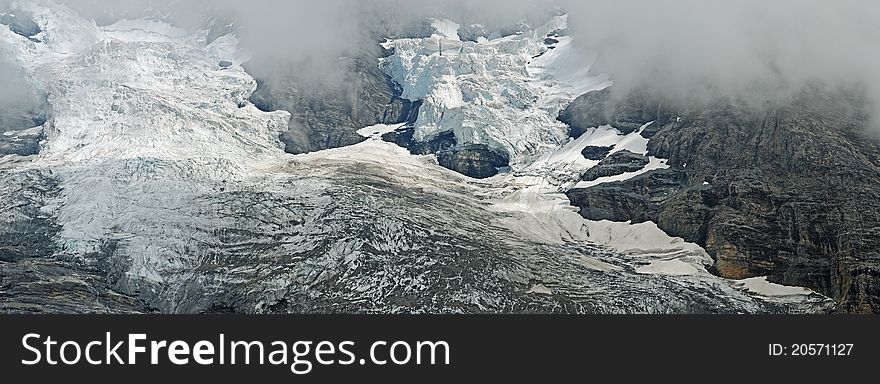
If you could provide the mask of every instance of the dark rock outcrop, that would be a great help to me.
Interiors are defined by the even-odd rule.
[[[453,148],[457,145],[457,141],[452,131],[441,132],[437,137],[427,141],[415,141],[413,138],[414,128],[410,126],[406,126],[393,132],[387,133],[381,137],[385,141],[392,142],[400,146],[408,149],[412,154],[421,155],[435,154],[441,151],[447,151]]]
[[[509,158],[506,154],[498,152],[484,144],[459,145],[453,132],[449,131],[443,132],[434,138],[426,141],[417,141],[413,139],[414,129],[411,125],[383,135],[383,140],[395,143],[407,149],[413,154],[419,155],[436,154],[439,165],[474,178],[484,178],[496,175],[500,169],[509,166]]]
[[[485,178],[493,176],[498,173],[500,168],[506,167],[509,163],[509,159],[506,155],[493,150],[487,146],[482,144],[476,145],[469,145],[438,152],[437,155],[438,163],[444,167],[474,178]]]
[[[296,154],[351,145],[366,140],[356,132],[364,127],[382,123],[395,124],[414,121],[420,102],[400,99],[401,89],[379,66],[378,59],[394,53],[378,44],[387,39],[407,37],[429,37],[432,33],[431,20],[425,19],[403,23],[387,14],[369,7],[363,9],[362,41],[349,51],[342,52],[330,62],[312,61],[308,58],[297,62],[288,62],[271,57],[256,56],[244,67],[257,81],[257,87],[248,100],[263,111],[285,110],[293,114],[287,130],[278,137],[284,143],[286,152]],[[236,32],[240,27],[221,18],[212,21],[208,42],[228,33]]]
[[[610,146],[586,146],[581,152],[584,157],[589,160],[603,160],[610,152],[614,148],[614,144]]]
[[[610,87],[602,90],[590,92],[578,97],[558,115],[558,119],[570,126],[570,136],[576,138],[581,136],[587,129],[605,125],[611,125],[624,134],[636,131],[648,122],[654,121],[653,125],[662,126],[673,120],[677,117],[677,110],[670,101],[666,100],[655,91],[637,91],[622,100],[615,100]]]
[[[636,101],[625,100],[622,105],[641,105],[649,110],[625,112],[626,121],[635,124],[661,119],[651,126],[653,137],[647,146],[651,155],[669,159],[670,169],[653,171],[629,180],[568,191],[568,196],[587,219],[653,221],[668,233],[702,245],[716,261],[714,269],[721,276],[738,279],[766,274],[775,283],[805,286],[836,299],[839,312],[880,312],[880,143],[865,133],[869,119],[861,93],[810,84],[791,101],[781,104],[756,105],[741,100],[721,99],[703,106],[657,114],[657,105],[636,94]],[[595,111],[597,107],[577,104],[595,100],[595,96],[580,98],[568,110]],[[592,120],[613,123],[621,120],[619,113],[614,120]],[[594,112],[578,116],[597,119]],[[610,106],[617,112],[628,107]],[[675,115],[680,119],[662,118]]]
[[[314,63],[304,62],[279,69],[273,60],[263,64],[258,56],[249,67],[273,67],[262,76],[258,71],[247,71],[257,78],[257,88],[249,100],[263,111],[286,110],[292,114],[289,129],[280,136],[287,152],[296,154],[356,144],[364,140],[356,131],[364,127],[379,124],[396,124],[415,121],[421,101],[413,101],[400,98],[402,89],[379,67],[378,59],[391,55],[393,51],[385,49],[378,42],[403,37],[429,37],[433,32],[430,20],[425,19],[404,23],[394,19],[389,19],[389,15],[365,10],[363,29],[366,37],[358,49],[340,58],[341,68],[313,68]]]
[[[408,126],[414,124],[418,116],[419,111],[422,104],[421,100],[412,101],[400,97],[402,91],[399,86],[390,77],[386,78],[390,89],[392,89],[392,98],[385,110],[382,117],[381,122],[388,124],[395,124],[406,123]]]
[[[28,156],[37,154],[40,150],[40,144],[45,138],[45,133],[41,127],[35,127],[34,129],[21,132],[10,132],[10,135],[0,135],[0,156],[13,154],[21,156]]]
[[[581,178],[585,181],[592,181],[602,177],[613,176],[629,172],[633,172],[643,169],[649,162],[648,156],[634,153],[627,150],[623,150],[614,153],[608,156],[597,165],[587,170]]]
[[[570,126],[569,136],[575,138],[580,137],[587,129],[609,124],[605,109],[607,103],[610,98],[610,90],[605,90],[589,92],[578,97],[563,110],[558,116],[558,120]]]

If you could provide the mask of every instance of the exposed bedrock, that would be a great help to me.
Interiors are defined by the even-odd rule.
[[[412,102],[401,100],[396,94],[393,84],[377,65],[377,59],[386,54],[377,43],[364,45],[361,51],[348,59],[340,79],[329,79],[325,81],[316,81],[312,79],[300,79],[294,71],[274,75],[267,79],[258,79],[258,87],[249,100],[264,111],[286,110],[292,113],[288,131],[279,138],[284,142],[286,151],[295,154],[351,145],[365,140],[355,132],[360,128],[381,123],[391,124],[405,122],[409,113],[413,109]]]
[[[638,171],[645,167],[649,162],[649,158],[645,155],[639,154],[626,150],[621,150],[610,155],[603,159],[600,163],[586,171],[581,178],[585,181],[592,181],[603,177],[619,175],[625,173]]]
[[[310,72],[297,65],[287,69],[271,71],[262,77],[259,70],[247,70],[257,78],[257,87],[249,100],[263,111],[286,110],[292,114],[288,130],[279,136],[287,152],[297,154],[356,144],[366,139],[356,132],[363,127],[379,124],[407,124],[404,128],[383,137],[386,141],[393,142],[406,148],[414,154],[436,154],[441,166],[474,178],[486,178],[494,175],[509,164],[509,154],[484,144],[459,144],[451,131],[441,133],[432,139],[413,141],[413,128],[423,101],[402,98],[402,88],[380,68],[378,59],[393,54],[393,50],[386,49],[377,42],[389,37],[429,37],[433,30],[427,19],[410,25],[399,25],[395,22],[388,23],[380,17],[369,29],[374,41],[361,45],[359,50],[344,58],[346,62],[339,78],[331,74],[324,78],[303,76],[301,72]],[[262,67],[258,59],[249,68]]]
[[[438,163],[444,167],[474,178],[485,178],[493,176],[498,173],[500,168],[508,166],[509,162],[509,158],[504,154],[498,152],[483,144],[475,144],[455,148],[437,153]]]
[[[697,108],[667,110],[638,93],[615,104],[602,106],[603,110],[618,111],[609,115],[597,115],[598,105],[583,105],[609,99],[606,91],[581,96],[566,110],[576,123],[571,130],[584,129],[589,125],[627,123],[629,127],[655,121],[647,135],[654,135],[647,146],[650,155],[669,159],[670,169],[652,171],[625,181],[600,184],[586,189],[572,189],[567,195],[587,219],[653,221],[668,234],[701,244],[716,261],[714,268],[721,276],[738,279],[766,274],[772,282],[809,287],[837,300],[837,310],[844,312],[880,312],[880,146],[875,136],[867,135],[869,120],[863,96],[857,92],[810,84],[789,101],[781,104],[757,106],[739,100],[721,99]]]
[[[560,113],[558,119],[570,126],[570,136],[576,138],[582,135],[587,129],[604,125],[611,125],[624,134],[636,131],[646,122],[655,121],[654,128],[665,125],[676,117],[677,109],[672,107],[673,103],[665,100],[655,92],[638,90],[619,100],[613,98],[610,87],[603,90],[590,92],[578,97]],[[645,133],[646,137],[650,133]]]
[[[269,58],[256,57],[248,67],[260,67],[260,71],[247,71],[256,78],[258,86],[249,100],[263,111],[286,110],[292,114],[288,130],[280,136],[287,152],[296,154],[357,144],[365,139],[356,131],[364,127],[379,124],[396,124],[415,121],[421,101],[402,100],[400,87],[379,67],[378,59],[392,54],[378,43],[388,38],[409,37],[426,37],[431,35],[430,21],[426,20],[410,23],[400,23],[381,14],[364,17],[367,36],[357,49],[340,58],[341,68],[317,68],[307,62],[280,68]],[[215,35],[227,33],[232,30],[220,28]]]
[[[509,165],[509,156],[483,144],[473,144],[459,145],[453,132],[449,131],[443,132],[433,139],[426,141],[415,141],[413,137],[414,129],[409,125],[395,131],[383,135],[383,140],[392,142],[408,149],[411,153],[419,155],[436,154],[439,165],[470,177],[482,179],[496,175],[502,169]]]
[[[586,146],[581,152],[584,157],[589,160],[603,160],[610,152],[614,148],[614,144],[609,146]]]
[[[299,62],[279,64],[278,58],[257,55],[245,65],[246,71],[256,79],[257,87],[248,100],[263,111],[285,110],[292,114],[287,130],[279,136],[288,153],[297,154],[352,145],[365,140],[356,131],[364,127],[382,123],[393,124],[407,122],[420,103],[399,98],[400,88],[378,67],[378,59],[392,54],[379,44],[384,38],[431,36],[431,27],[428,19],[410,23],[401,23],[391,20],[385,14],[369,14],[364,17],[365,36],[353,50],[342,55],[336,63],[316,63],[305,60]],[[228,19],[220,17],[212,21],[207,39],[209,43],[226,34],[239,32],[240,27]]]

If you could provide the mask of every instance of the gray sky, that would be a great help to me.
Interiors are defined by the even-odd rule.
[[[617,0],[611,1],[578,2],[571,10],[571,27],[580,42],[601,52],[602,69],[611,73],[620,88],[636,86],[645,82],[661,86],[673,94],[703,93],[708,88],[725,93],[740,93],[756,83],[767,86],[767,91],[777,90],[783,93],[799,88],[806,80],[819,79],[829,82],[866,83],[875,95],[880,86],[880,2],[852,0],[825,1],[821,0],[742,0],[732,1],[696,0],[651,1]]]
[[[821,79],[831,83],[861,83],[877,101],[880,97],[880,2],[867,0],[743,0],[731,1],[709,0],[483,0],[372,0],[273,1],[269,0],[234,1],[230,0],[62,0],[103,24],[118,18],[158,12],[187,27],[199,26],[212,16],[222,15],[240,25],[244,45],[265,61],[291,67],[307,61],[312,65],[302,65],[305,74],[334,81],[333,68],[339,58],[373,39],[370,29],[395,30],[429,16],[443,15],[464,23],[481,22],[490,26],[512,24],[523,18],[537,20],[547,15],[557,4],[570,14],[571,33],[576,36],[579,46],[600,52],[600,70],[610,73],[619,91],[647,83],[667,90],[670,95],[694,95],[749,92],[752,85],[761,84],[767,93],[784,95],[811,79]]]

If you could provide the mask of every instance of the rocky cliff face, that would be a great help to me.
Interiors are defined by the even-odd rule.
[[[401,128],[383,135],[382,139],[396,144],[408,149],[413,154],[419,155],[436,154],[439,165],[468,176],[479,179],[490,177],[497,174],[509,164],[509,157],[504,153],[499,152],[482,144],[469,144],[459,145],[457,139],[452,131],[443,132],[433,139],[426,141],[417,141],[413,139],[414,128],[409,124]]]
[[[567,192],[572,203],[580,207],[582,216],[592,219],[655,221],[666,233],[699,243],[714,257],[716,274],[735,279],[765,275],[773,282],[810,287],[835,299],[840,312],[877,312],[880,308],[880,159],[880,143],[866,132],[869,118],[864,109],[864,99],[856,92],[812,84],[784,104],[755,106],[740,100],[722,99],[694,108],[669,108],[659,99],[640,93],[612,102],[608,92],[589,94],[577,99],[561,117],[570,121],[574,135],[594,124],[620,124],[627,130],[633,125],[656,121],[642,135],[652,137],[647,147],[650,155],[668,159],[669,169],[656,170],[622,182],[612,182]]]
[[[365,15],[364,25],[366,37],[357,50],[342,58],[340,67],[313,71],[305,76],[302,66],[310,63],[299,63],[286,67],[278,68],[272,63],[261,63],[258,56],[250,66],[273,67],[272,71],[249,72],[256,73],[257,87],[248,99],[263,111],[283,110],[293,113],[288,128],[280,137],[287,153],[298,154],[351,145],[365,140],[356,131],[364,127],[379,124],[395,124],[415,121],[421,102],[401,98],[401,87],[379,67],[379,59],[392,53],[379,44],[382,40],[399,36],[418,37],[430,36],[430,23],[426,20],[410,24],[394,22],[386,19],[389,15]],[[211,31],[211,35],[222,35],[233,31],[227,28],[219,27]],[[314,74],[324,72],[324,78]],[[222,27],[226,23],[215,23]]]
[[[619,175],[628,172],[634,172],[640,170],[650,163],[648,156],[637,154],[627,150],[621,150],[606,157],[595,166],[587,170],[582,176],[582,180],[587,181],[593,181],[603,177]]]
[[[438,163],[444,167],[475,178],[485,178],[493,176],[497,174],[499,170],[507,166],[510,161],[506,155],[493,150],[485,145],[476,144],[459,147],[446,151],[438,152],[437,155]]]
[[[263,111],[285,110],[293,113],[288,130],[280,136],[287,152],[295,154],[356,144],[364,139],[355,132],[360,128],[381,123],[391,124],[404,121],[410,105],[395,96],[394,85],[378,67],[377,60],[385,54],[377,43],[366,46],[355,56],[347,59],[342,80],[313,81],[297,77],[293,68],[291,73],[276,75],[270,79],[258,80],[258,87],[249,100]]]
[[[679,110],[672,101],[665,99],[661,92],[654,90],[636,90],[619,100],[612,97],[611,87],[597,91],[589,92],[577,98],[560,113],[558,119],[570,126],[570,137],[578,137],[591,128],[603,125],[611,125],[623,134],[634,132],[647,122],[654,121],[651,133],[658,127],[664,126],[677,116]]]

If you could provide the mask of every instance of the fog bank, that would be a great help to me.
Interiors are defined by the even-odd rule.
[[[67,4],[104,25],[122,18],[153,17],[190,29],[206,28],[212,23],[231,23],[246,49],[254,52],[253,72],[263,77],[286,73],[330,83],[342,80],[340,58],[359,52],[367,44],[374,44],[382,37],[404,34],[427,17],[445,17],[463,24],[483,23],[490,31],[522,23],[536,25],[557,12],[569,13],[570,33],[575,36],[578,48],[600,52],[594,71],[610,73],[615,82],[615,94],[621,94],[634,87],[651,86],[679,99],[712,97],[733,94],[765,99],[784,98],[809,81],[820,80],[830,84],[861,85],[874,100],[880,100],[880,13],[880,2],[863,0],[824,1],[820,0],[741,0],[737,1],[695,0],[642,1],[634,0],[491,0],[487,1],[447,0],[327,0],[323,1],[141,0],[131,1],[95,0],[63,0]]]

